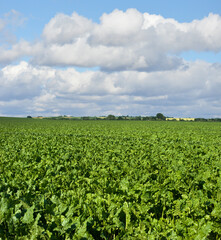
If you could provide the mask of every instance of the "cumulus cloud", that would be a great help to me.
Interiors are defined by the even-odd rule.
[[[187,23],[180,23],[176,20],[156,15],[140,12],[135,9],[129,9],[124,12],[119,10],[115,10],[109,14],[102,14],[99,24],[74,12],[72,15],[58,14],[46,24],[42,34],[42,39],[34,43],[29,43],[24,41],[13,45],[10,49],[1,49],[0,63],[8,63],[26,56],[30,57],[32,64],[52,66],[100,67],[103,71],[123,71],[127,70],[148,71],[146,72],[177,69],[184,65],[183,59],[179,57],[181,52],[190,51],[208,51],[219,52],[221,49],[221,30],[219,26],[221,25],[221,17],[216,14],[210,14],[203,19],[194,21]]]
[[[116,10],[109,14],[103,14],[100,19],[100,24],[97,24],[92,31],[89,39],[90,43],[94,44],[112,46],[116,46],[134,43],[138,34],[140,33],[144,20],[143,14],[142,14],[135,9],[129,9],[125,12],[121,12],[123,11]]]
[[[188,62],[179,57],[182,52],[189,51],[208,51],[217,52],[221,51],[221,31],[220,27],[221,17],[216,14],[210,14],[205,18],[187,23],[183,23],[157,15],[142,13],[133,8],[126,11],[115,10],[111,13],[102,15],[98,24],[75,13],[71,15],[58,14],[45,25],[41,38],[33,42],[22,40],[16,43],[11,44],[11,47],[0,46],[0,63],[4,66],[0,71],[0,115],[7,115],[48,115],[58,115],[62,114],[77,115],[98,115],[111,114],[153,115],[157,112],[163,112],[171,116],[191,116],[214,117],[221,111],[220,91],[221,87],[221,65],[207,63],[202,61]],[[89,68],[98,67],[96,71],[90,71],[78,72],[75,67],[82,67]],[[4,32],[7,24],[3,17],[0,21],[0,34]]]
[[[95,24],[90,20],[84,17],[80,16],[76,13],[75,12],[70,16],[63,14],[58,14],[53,18],[50,21],[45,27],[43,31],[43,37],[46,42],[58,44],[65,44],[74,42],[76,39],[80,38],[85,37],[89,34],[91,29],[93,28]]]
[[[43,36],[47,43],[45,48],[40,52],[38,56],[34,56],[33,62],[44,65],[69,65],[87,67],[99,66],[104,70],[116,71],[123,70],[153,71],[175,69],[180,67],[183,63],[182,59],[177,56],[181,53],[188,50],[198,51],[212,51],[217,52],[221,50],[221,44],[220,40],[221,31],[219,27],[221,23],[221,17],[215,14],[211,14],[207,17],[201,20],[195,20],[189,23],[180,23],[173,19],[166,19],[159,15],[153,15],[146,13],[141,13],[135,9],[129,9],[125,12],[116,10],[109,14],[103,14],[100,19],[100,23],[94,23],[87,19],[80,16],[75,13],[70,16],[64,15],[57,15],[47,24],[43,32]]]
[[[72,68],[62,70],[49,67],[35,67],[25,62],[21,62],[17,65],[11,65],[4,68],[0,71],[0,85],[2,86],[0,90],[0,103],[5,106],[1,108],[2,114],[6,114],[17,105],[23,105],[20,114],[30,112],[34,115],[56,115],[60,114],[81,115],[100,115],[111,112],[115,114],[142,114],[150,115],[159,110],[170,115],[180,111],[182,115],[197,116],[206,116],[207,110],[214,111],[220,108],[220,94],[219,90],[221,86],[221,64],[209,64],[201,61],[193,63],[186,63],[188,67],[176,70],[152,72],[151,73],[145,72],[132,71],[108,72],[94,71],[79,72]],[[19,108],[15,111],[19,114]]]
[[[30,65],[26,62],[21,62],[19,65],[7,66],[0,71],[0,77],[1,75],[0,82],[1,87],[0,90],[0,100],[9,101],[13,100],[30,99],[40,94],[41,90],[44,85],[44,81],[53,76],[53,71],[49,71],[48,68],[40,67],[42,68],[35,68]]]

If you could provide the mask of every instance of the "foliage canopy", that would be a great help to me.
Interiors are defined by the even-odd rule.
[[[219,123],[154,122],[120,121],[64,121],[16,119],[1,118],[0,126],[0,238],[5,239],[174,239],[221,239],[221,233],[221,149],[220,145],[221,127]]]

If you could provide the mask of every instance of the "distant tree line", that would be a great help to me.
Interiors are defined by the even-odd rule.
[[[61,116],[53,117],[36,117],[39,118],[55,120],[125,120],[123,121],[127,120],[146,121],[166,121],[167,117],[166,117],[161,113],[157,113],[156,116],[133,116],[125,115],[127,116],[121,115],[123,116],[117,116],[110,114],[107,116],[98,117],[94,116],[87,116],[77,117],[69,116],[69,117],[65,115]],[[194,121],[197,122],[221,122],[221,118],[212,118],[208,119],[204,118],[195,118]],[[186,121],[181,118],[179,121]],[[32,118],[31,116],[27,116],[27,118]],[[175,121],[176,121],[175,117],[174,120]]]
[[[195,121],[200,122],[221,122],[221,118],[212,118],[208,119],[202,118],[195,118]]]

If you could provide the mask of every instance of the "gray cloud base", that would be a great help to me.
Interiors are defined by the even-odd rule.
[[[211,64],[199,61],[191,64],[186,63],[187,67],[169,71],[145,72],[132,71],[108,72],[93,71],[79,72],[72,68],[63,70],[40,66],[35,67],[25,62],[21,62],[17,65],[4,67],[0,72],[0,103],[2,115],[7,115],[15,108],[18,115],[33,113],[35,115],[56,115],[60,114],[81,115],[101,115],[111,113],[118,115],[127,114],[140,115],[141,113],[145,115],[152,114],[158,109],[169,114],[180,113],[190,116],[205,116],[210,117],[211,112],[214,114],[221,110],[220,92],[221,86],[221,64]],[[16,105],[21,107],[16,109]]]

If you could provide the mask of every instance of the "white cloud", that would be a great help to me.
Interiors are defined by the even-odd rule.
[[[219,52],[221,48],[221,17],[213,13],[201,20],[195,20],[189,23],[180,23],[173,19],[166,19],[159,15],[153,15],[146,13],[141,13],[134,9],[130,9],[125,12],[116,10],[109,14],[103,14],[100,19],[100,23],[96,23],[75,13],[69,16],[64,14],[58,14],[45,25],[41,38],[32,43],[25,40],[12,44],[10,48],[3,45],[0,48],[0,63],[5,66],[0,70],[0,102],[1,114],[8,115],[57,115],[61,114],[76,115],[100,115],[112,113],[117,114],[152,115],[158,112],[163,112],[169,115],[198,116],[209,116],[208,111],[215,116],[220,112],[221,64],[211,64],[201,61],[187,62],[178,55],[185,51],[208,51]],[[90,68],[98,67],[97,71],[78,72],[74,66]],[[5,32],[7,24],[5,20],[0,19],[0,31]],[[28,58],[28,60],[16,64],[15,61]],[[62,69],[57,67],[63,66],[67,68]]]
[[[217,64],[209,64],[204,62],[186,63],[187,67],[169,71],[147,72],[130,71],[110,72],[112,73],[96,71],[78,72],[74,68],[70,68],[63,70],[46,67],[35,67],[25,62],[19,64],[14,66],[7,66],[0,71],[0,85],[2,86],[0,90],[0,101],[2,114],[9,114],[17,106],[22,104],[23,108],[19,108],[14,111],[19,115],[22,113],[31,113],[34,115],[62,114],[77,115],[101,115],[112,111],[115,114],[131,114],[138,115],[142,114],[147,115],[162,111],[171,115],[180,111],[182,115],[189,114],[189,116],[206,116],[209,112],[215,115],[220,103],[221,71],[221,65]]]
[[[0,82],[1,87],[0,90],[0,100],[6,100],[6,101],[26,99],[31,99],[36,96],[40,94],[45,80],[50,79],[53,75],[53,71],[43,67],[39,68],[35,68],[25,62],[21,62],[19,65],[11,66],[7,66],[0,71],[0,77],[1,75]]]
[[[221,18],[218,14],[214,14],[210,13],[209,16],[201,20],[195,20],[191,23],[189,27],[190,29],[190,33],[197,32],[202,38],[201,45],[197,47],[196,45],[196,50],[203,51],[213,51],[217,52],[221,50],[221,44],[220,40],[221,36],[221,31],[220,26],[221,22]]]
[[[135,9],[129,9],[125,12],[116,10],[109,14],[103,14],[100,19],[100,23],[95,23],[90,20],[75,13],[69,16],[64,14],[58,14],[46,24],[42,34],[42,39],[33,43],[22,41],[12,46],[11,49],[1,49],[0,63],[6,64],[14,61],[26,56],[30,57],[32,63],[41,65],[58,66],[100,67],[102,70],[111,71],[134,70],[151,72],[154,71],[177,69],[184,64],[183,60],[179,57],[180,53],[191,50],[194,51],[210,51],[219,52],[221,49],[221,27],[221,17],[216,14],[210,14],[202,20],[195,20],[189,23],[180,23],[173,19],[168,19],[158,15],[153,15],[146,13],[141,13]]]
[[[100,19],[100,23],[95,26],[89,38],[90,43],[99,45],[118,46],[126,45],[130,44],[135,41],[137,36],[140,32],[144,19],[143,14],[134,9],[130,9],[125,12],[120,11],[116,10],[109,14],[103,14]]]
[[[146,13],[143,14],[135,9],[129,9],[125,12],[116,10],[109,14],[103,14],[100,19],[100,24],[94,23],[87,19],[80,16],[75,13],[71,16],[63,15],[56,15],[46,26],[43,32],[46,43],[38,54],[33,56],[33,62],[44,65],[64,65],[88,67],[98,66],[105,70],[132,70],[147,71],[166,70],[179,68],[184,62],[176,55],[182,52],[191,50],[196,51],[221,51],[221,42],[219,41],[221,34],[221,30],[219,27],[221,23],[221,18],[219,15],[211,14],[203,19],[194,21],[189,23],[180,23],[172,19],[166,19],[158,15],[153,15]]]
[[[80,16],[76,13],[75,12],[70,16],[63,14],[58,14],[53,18],[50,21],[45,27],[43,31],[43,38],[44,38],[46,42],[58,44],[65,44],[74,42],[77,39],[83,37],[87,37],[91,29],[94,25],[94,23],[90,20],[84,17]]]

